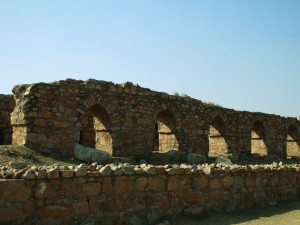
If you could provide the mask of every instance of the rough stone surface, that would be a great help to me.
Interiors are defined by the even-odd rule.
[[[219,155],[216,160],[215,162],[216,164],[227,165],[233,165],[233,164],[229,158],[225,156],[221,155]]]
[[[189,153],[187,156],[187,159],[188,163],[193,164],[202,164],[206,163],[206,157],[202,155],[193,153]]]
[[[134,170],[139,169],[145,173],[124,174],[113,174],[118,165],[88,165],[82,164],[76,167],[54,167],[28,168],[24,173],[35,171],[38,172],[53,169],[59,169],[58,176],[46,176],[42,178],[37,176],[33,179],[0,179],[0,190],[3,194],[0,198],[0,224],[67,224],[65,225],[90,223],[116,224],[114,223],[124,224],[128,222],[139,224],[149,224],[154,223],[165,216],[171,216],[181,212],[190,217],[201,215],[203,211],[210,211],[233,210],[245,208],[258,204],[269,204],[273,205],[280,200],[296,198],[300,193],[300,187],[299,164],[287,165],[280,163],[275,163],[270,165],[224,166],[217,164],[192,166],[187,164],[161,166],[143,165],[133,166]],[[78,169],[87,171],[87,167],[92,170],[80,177],[74,176],[64,177],[63,169],[74,172]],[[144,170],[151,167],[156,170],[157,174],[147,174]],[[90,177],[89,173],[100,172],[98,177]],[[0,172],[7,171],[10,167],[0,167]]]
[[[79,144],[75,144],[74,151],[74,156],[78,159],[89,163],[94,162],[101,163],[106,160],[107,160],[111,157],[107,152],[99,150],[92,148],[86,147]]]
[[[110,176],[112,174],[112,170],[110,165],[105,165],[107,166],[103,166],[100,170],[100,174],[103,176]]]
[[[263,156],[273,157],[300,156],[300,121],[295,118],[288,118],[275,115],[234,110],[205,104],[198,100],[187,97],[176,96],[150,90],[128,82],[124,84],[115,84],[111,82],[99,81],[90,79],[86,81],[68,79],[52,83],[42,83],[27,85],[18,85],[13,90],[15,101],[12,96],[0,95],[0,131],[5,134],[1,143],[11,143],[11,138],[14,144],[26,146],[37,151],[65,155],[72,155],[75,144],[79,144],[96,149],[100,149],[114,156],[129,156],[146,154],[153,151],[162,152],[172,150],[211,156],[223,155],[235,159],[240,157]],[[172,158],[180,162],[184,156]],[[158,153],[156,157],[163,157]],[[87,160],[91,160],[89,155]],[[11,118],[9,116],[12,111]]]

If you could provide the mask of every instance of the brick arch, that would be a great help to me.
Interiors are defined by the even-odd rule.
[[[171,110],[164,106],[163,107],[157,110],[154,114],[155,115],[153,119],[154,129],[154,145],[153,150],[157,151],[178,150],[180,146],[178,136],[179,121],[178,116],[171,108]]]
[[[296,156],[300,156],[300,134],[298,125],[295,123],[290,123],[287,127],[287,135],[286,144],[287,156],[289,157]]]
[[[110,97],[106,97],[102,95],[91,94],[88,98],[87,98],[82,101],[82,105],[84,106],[82,110],[85,111],[96,105],[99,105],[103,107],[108,113],[109,114],[111,114],[113,106],[112,103],[112,99]]]
[[[210,125],[213,120],[217,117],[218,117],[224,121],[226,127],[228,119],[228,117],[226,113],[222,111],[218,110],[214,111],[208,116],[207,124]]]
[[[253,120],[251,127],[251,154],[257,154],[262,156],[267,155],[268,155],[268,149],[266,140],[267,138],[267,134],[266,129],[267,131],[265,124],[267,124],[262,121],[264,120]]]
[[[248,126],[248,132],[251,133],[252,131],[252,127],[254,123],[258,121],[264,126],[265,130],[265,136],[269,136],[269,129],[268,131],[269,125],[269,121],[268,119],[264,117],[259,115],[257,115],[253,116],[249,122],[247,128]]]

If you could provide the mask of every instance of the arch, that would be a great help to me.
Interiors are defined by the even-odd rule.
[[[177,138],[176,125],[176,120],[173,113],[171,111],[164,109],[166,110],[163,110],[159,113],[158,114],[156,118],[156,122],[154,125],[154,150],[158,151],[177,150],[178,150],[179,147],[179,143]]]
[[[209,128],[209,137],[208,135],[209,143],[209,147],[208,156],[211,157],[215,157],[219,155],[223,155],[227,156],[228,154],[228,145],[226,139],[226,129],[224,121],[220,116],[216,116],[211,122]]]
[[[88,110],[86,114],[81,121],[82,128],[83,128],[80,132],[79,143],[86,146],[91,147],[108,152],[108,153],[112,154],[113,149],[112,142],[112,133],[110,129],[111,125],[109,114],[108,115],[107,111],[101,106],[97,104],[92,106]]]
[[[287,138],[286,148],[287,150],[287,155],[288,157],[295,156],[300,156],[300,147],[299,136],[299,132],[296,126],[295,125],[291,125],[288,127]]]
[[[266,137],[265,132],[266,134],[265,128],[262,122],[258,121],[257,121],[253,123],[251,133],[251,154],[257,154],[263,156],[267,155],[268,151],[266,143]]]

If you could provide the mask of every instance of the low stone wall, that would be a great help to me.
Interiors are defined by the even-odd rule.
[[[218,164],[195,166],[159,166],[143,165],[137,166],[125,165],[119,166],[111,165],[101,166],[93,164],[89,166],[81,165],[77,167],[56,166],[39,168],[33,167],[20,170],[14,170],[8,167],[1,167],[0,174],[0,224],[7,224],[136,224],[150,224],[156,221],[164,215],[173,215],[181,212],[187,208],[197,206],[205,210],[228,211],[249,207],[255,204],[265,203],[299,196],[300,190],[300,165],[283,165],[275,163],[271,165],[255,166],[223,166]]]

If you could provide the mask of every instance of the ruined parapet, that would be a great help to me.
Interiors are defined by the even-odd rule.
[[[6,144],[11,144],[12,140],[12,128],[10,118],[10,114],[13,110],[15,106],[15,101],[13,95],[6,95],[0,94],[0,143],[1,145]]]
[[[85,146],[103,150],[115,156],[128,156],[145,154],[150,151],[180,150],[190,153],[196,153],[204,155],[216,155],[221,154],[238,157],[244,154],[248,155],[255,154],[282,157],[287,156],[287,148],[293,148],[293,152],[300,153],[299,142],[299,133],[300,121],[295,118],[289,118],[262,113],[255,113],[235,110],[207,104],[195,99],[184,96],[170,95],[166,93],[154,91],[129,82],[122,84],[115,84],[111,82],[99,81],[91,79],[86,81],[69,79],[52,83],[40,83],[28,85],[20,85],[13,88],[16,100],[16,106],[12,116],[12,124],[14,128],[13,143],[26,146],[35,150],[71,156],[75,145],[78,143]],[[293,145],[287,143],[292,141]]]

